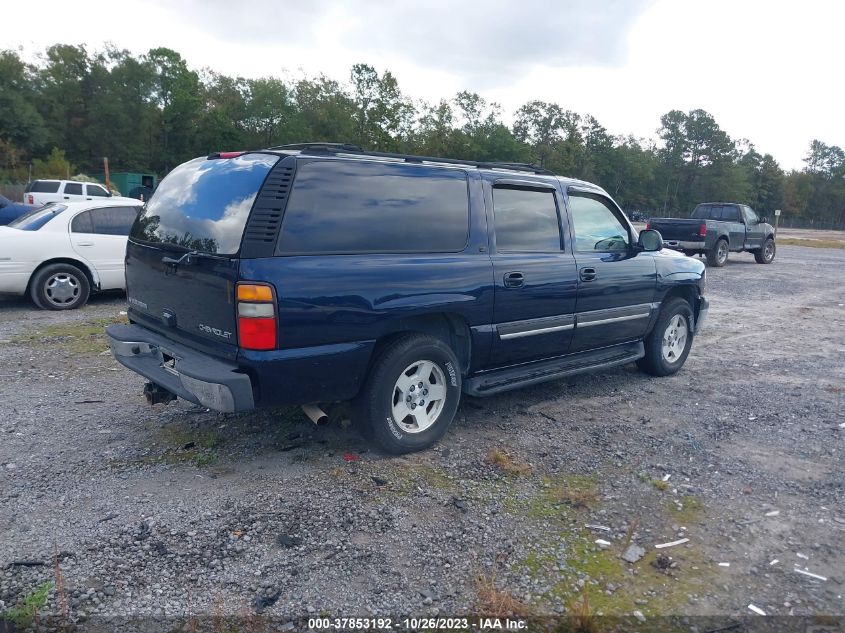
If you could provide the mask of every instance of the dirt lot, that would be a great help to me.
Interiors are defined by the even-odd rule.
[[[353,429],[315,427],[296,409],[245,415],[217,414],[185,403],[149,408],[140,395],[143,379],[119,367],[107,353],[101,330],[126,308],[123,296],[101,297],[74,313],[38,312],[22,301],[0,302],[0,540],[0,607],[20,617],[23,600],[91,626],[109,615],[157,618],[162,630],[196,616],[261,615],[281,624],[303,616],[442,615],[503,611],[534,615],[591,611],[646,619],[665,614],[748,616],[750,603],[769,614],[844,614],[845,585],[845,250],[784,246],[772,266],[755,265],[752,255],[732,255],[728,267],[707,270],[712,313],[682,372],[670,378],[651,378],[630,367],[559,381],[484,400],[465,398],[454,427],[439,447],[400,459],[370,451]],[[632,564],[619,558],[629,542],[645,548],[645,557]],[[55,580],[59,568],[63,590],[46,585],[43,600],[36,589]],[[690,541],[660,550],[655,545],[686,538]]]

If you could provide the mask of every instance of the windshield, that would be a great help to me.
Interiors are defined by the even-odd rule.
[[[49,204],[34,210],[26,213],[8,224],[7,227],[28,231],[34,231],[41,228],[57,215],[67,209],[66,205],[53,204]]]
[[[244,228],[254,201],[267,175],[277,161],[279,156],[255,153],[226,159],[198,158],[178,166],[163,180],[150,199],[132,229],[130,236],[134,241],[169,244],[184,249],[231,256],[238,252]]]

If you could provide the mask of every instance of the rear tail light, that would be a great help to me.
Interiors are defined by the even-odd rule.
[[[702,223],[699,228],[698,236],[702,237],[706,237],[707,233],[707,227],[706,223]]]
[[[651,230],[652,228],[651,222],[649,219],[646,224],[646,230]]]
[[[238,340],[239,347],[252,350],[268,350],[277,348],[277,324],[276,305],[272,286],[266,284],[244,283],[238,283],[236,290],[237,306]]]
[[[33,205],[35,204],[34,200],[34,196],[31,194],[27,194],[28,204]]]

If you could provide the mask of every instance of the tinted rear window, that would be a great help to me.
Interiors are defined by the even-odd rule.
[[[21,230],[34,231],[39,229],[57,215],[67,209],[65,205],[51,204],[27,213],[8,224],[9,228],[15,228]]]
[[[699,205],[693,212],[692,217],[696,219],[710,219],[715,220],[740,221],[740,213],[739,208],[735,205]]]
[[[65,186],[64,193],[70,195],[82,195],[82,185],[78,183],[67,183]]]
[[[235,158],[211,160],[198,158],[183,164],[173,170],[161,183],[132,228],[131,239],[143,242],[172,244],[186,249],[234,256],[238,252],[244,227],[255,198],[269,172],[278,160],[278,156],[263,154],[247,154]]]
[[[370,163],[354,161],[316,161],[298,166],[295,181],[283,220],[278,252],[286,254],[339,253],[459,252],[465,248],[468,235],[468,191],[466,174],[459,170],[388,163]]]
[[[45,193],[55,193],[59,191],[60,181],[34,181],[27,190],[28,192]]]

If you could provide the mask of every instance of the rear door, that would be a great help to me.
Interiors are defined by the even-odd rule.
[[[741,213],[739,205],[731,204],[722,206],[722,220],[728,228],[730,243],[730,250],[735,251],[741,251],[745,247],[746,233],[746,225]]]
[[[495,245],[492,255],[495,282],[494,327],[491,366],[503,366],[566,354],[570,348],[575,319],[574,314],[578,288],[576,262],[562,236],[569,234],[561,196],[554,185],[543,182],[526,182],[499,180],[492,183],[486,198],[492,202]]]
[[[78,201],[84,199],[83,192],[83,187],[82,183],[67,182],[62,184],[62,199],[66,201]]]
[[[161,183],[132,229],[126,254],[126,276],[130,318],[151,329],[166,333],[170,337],[221,356],[234,357],[237,351],[236,342],[235,285],[238,280],[239,256],[244,229],[256,196],[279,158],[271,154],[251,153],[227,158],[197,158],[174,169]]]
[[[595,192],[570,189],[568,199],[572,220],[573,243],[579,275],[576,311],[576,327],[570,351],[575,352],[604,347],[644,337],[652,312],[656,285],[656,266],[653,253],[639,252],[632,248],[635,235],[619,209],[608,197]]]
[[[70,222],[70,236],[72,249],[94,266],[98,274],[101,290],[124,288],[124,265],[127,237],[139,211],[139,207],[127,206],[115,206],[88,210],[77,214]]]

